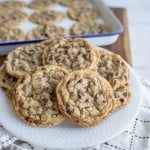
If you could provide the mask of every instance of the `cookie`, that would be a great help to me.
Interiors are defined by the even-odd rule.
[[[42,39],[55,37],[64,36],[66,34],[66,30],[62,27],[53,25],[40,25],[34,29],[30,31],[29,32],[27,35],[27,39]]]
[[[63,21],[65,18],[66,17],[64,13],[62,12],[50,10],[48,10],[46,11],[36,12],[32,14],[29,18],[30,21],[34,23],[42,25],[49,24],[53,24]]]
[[[28,4],[28,7],[32,9],[38,10],[42,11],[41,10],[49,9],[48,8],[58,3],[58,0],[36,0],[32,1],[32,2]]]
[[[45,48],[45,46],[41,44],[35,44],[33,45],[27,45],[19,47],[10,53],[9,53],[5,62],[6,66],[6,69],[9,74],[15,77],[22,77],[28,75],[28,73],[32,72],[33,71],[38,67],[42,65],[42,55]]]
[[[76,8],[81,7],[86,7],[86,6],[88,2],[88,0],[60,0],[60,4],[70,7]]]
[[[90,68],[94,66],[96,61],[97,61],[98,57],[95,52],[95,47],[92,45],[87,41],[83,39],[78,38],[74,39],[70,38],[57,38],[42,43],[46,45],[46,49],[43,54],[42,58],[43,62],[43,64],[46,64],[60,66],[68,70],[69,71],[73,71],[77,70],[86,69]]]
[[[3,67],[0,71],[0,87],[1,87],[7,90],[12,89],[16,83],[18,79],[9,75],[6,71],[5,67]]]
[[[9,41],[17,41],[24,40],[25,39],[25,35],[23,31],[22,30],[17,28],[11,29],[0,27],[0,42]]]
[[[11,0],[7,0],[5,1],[1,1],[0,4],[0,14],[2,11],[2,13],[6,12],[10,10],[21,10],[27,5],[25,3],[17,0],[13,1]]]
[[[14,88],[18,80],[18,78],[13,77],[9,75],[6,71],[5,66],[0,70],[0,87],[4,89],[6,92],[7,96],[11,99],[12,97],[13,91],[14,93]]]
[[[131,98],[131,89],[129,83],[125,83],[127,84],[123,84],[118,87],[117,86],[114,90],[114,110],[117,110],[122,108],[128,104],[130,102]]]
[[[100,15],[95,9],[91,8],[85,8],[87,7],[83,8],[72,8],[68,10],[68,15],[71,19],[83,21],[89,20],[89,19],[93,21],[99,18],[100,16]]]
[[[101,76],[107,79],[113,88],[114,90],[117,86],[118,87],[123,84],[127,83],[129,80],[129,70],[125,62],[120,56],[113,53],[108,52],[104,51],[99,51],[100,53],[100,57],[99,61],[96,66],[96,69],[100,76]]]
[[[73,35],[82,35],[95,34],[99,34],[103,33],[108,32],[108,28],[104,25],[100,23],[96,22],[88,21],[84,21],[82,22],[78,22],[73,25],[70,30],[70,34]]]
[[[113,93],[112,89],[109,83],[104,78],[93,72],[88,70],[84,71],[76,71],[71,73],[63,78],[58,85],[56,89],[58,105],[61,112],[65,117],[69,119],[78,126],[87,127],[96,125],[102,121],[106,118],[112,113],[113,109],[114,102]]]
[[[55,66],[44,66],[40,68],[39,68],[34,72],[28,76],[21,82],[17,85],[13,102],[14,109],[19,117],[29,125],[31,126],[42,127],[52,127],[57,125],[61,123],[64,119],[64,118],[59,111],[56,98],[55,89],[58,83],[67,73],[63,68]]]
[[[28,15],[25,13],[21,11],[17,10],[10,10],[6,12],[0,14],[0,27],[4,27],[13,28],[15,27],[27,19]]]

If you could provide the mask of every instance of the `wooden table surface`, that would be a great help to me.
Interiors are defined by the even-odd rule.
[[[111,50],[111,51],[120,55],[130,64],[132,64],[131,58],[130,45],[129,39],[128,28],[128,22],[127,18],[126,9],[122,8],[112,8],[112,10],[124,26],[124,33],[122,33],[118,40],[117,41],[117,42],[112,45],[103,47],[110,50]],[[2,65],[4,60],[5,60],[5,57],[7,56],[0,56],[0,65]]]
[[[111,50],[111,51],[120,55],[131,65],[132,65],[131,53],[130,44],[129,37],[128,24],[127,13],[125,8],[111,8],[112,10],[115,14],[119,20],[120,20],[124,27],[124,33],[122,33],[116,43],[113,44],[109,46],[105,46],[104,48]]]

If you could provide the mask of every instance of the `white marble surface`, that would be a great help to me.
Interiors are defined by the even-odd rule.
[[[128,11],[129,26],[129,30],[131,45],[132,54],[133,66],[138,73],[144,77],[150,80],[150,0],[140,1],[142,0],[104,0],[105,3],[110,6],[126,7]]]

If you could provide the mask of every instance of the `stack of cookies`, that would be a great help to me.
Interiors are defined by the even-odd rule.
[[[98,49],[87,41],[83,39],[61,38],[54,38],[54,39],[42,42],[38,44],[21,46],[9,53],[0,74],[0,85],[4,90],[9,98],[17,115],[26,123],[29,125],[39,127],[52,127],[58,125],[66,119],[68,119],[78,126],[87,127],[97,125],[109,116],[115,111],[123,107],[128,104],[131,98],[131,93],[129,81],[129,70],[123,59],[119,56],[110,52],[104,51]]]
[[[17,0],[13,1],[10,0],[0,1],[0,42],[9,41],[16,41],[36,39],[44,39],[63,36],[77,35],[81,35],[100,34],[106,32],[108,32],[108,28],[103,24],[99,21],[101,17],[100,13],[96,9],[88,5],[90,4],[88,0],[33,0],[29,3]],[[66,12],[60,11],[55,10],[55,6],[61,9],[66,10]],[[69,25],[64,27],[64,22]],[[31,25],[34,28],[30,28]],[[24,28],[29,28],[30,30],[26,29]],[[72,25],[69,27],[67,26]]]

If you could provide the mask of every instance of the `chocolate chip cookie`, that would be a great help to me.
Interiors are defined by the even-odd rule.
[[[18,80],[18,78],[13,77],[9,75],[6,71],[5,66],[0,70],[0,87],[4,89],[6,92],[7,96],[11,99],[14,91],[14,87],[15,87]]]
[[[130,84],[128,83],[124,84],[123,84],[118,87],[117,86],[114,90],[114,98],[115,96],[114,101],[114,110],[116,110],[122,108],[128,104],[130,102],[131,98],[131,91]]]
[[[55,11],[51,10],[47,10],[47,11],[36,12],[31,15],[29,19],[31,22],[42,25],[49,24],[54,24],[60,22],[64,20],[66,16],[65,15],[63,12]]]
[[[129,80],[129,70],[125,62],[120,56],[109,52],[103,51],[99,51],[100,53],[100,57],[99,61],[96,66],[96,69],[100,76],[101,76],[107,79],[113,88],[113,89],[117,89],[115,88],[118,87],[123,84],[126,84]]]
[[[95,34],[99,34],[104,33],[109,31],[107,27],[103,24],[93,21],[81,21],[83,22],[78,22],[73,25],[70,30],[70,34],[73,35],[82,35]]]
[[[28,73],[32,72],[33,71],[38,67],[42,65],[42,56],[44,49],[45,51],[45,46],[41,44],[36,44],[32,45],[27,45],[19,47],[10,53],[9,53],[5,62],[6,66],[6,69],[9,74],[15,77],[20,77],[28,75]]]
[[[63,78],[58,85],[56,89],[58,105],[60,110],[63,115],[77,125],[84,127],[87,127],[96,125],[102,121],[110,115],[113,110],[114,101],[113,92],[111,87],[107,80],[95,73],[88,70],[84,71],[76,71],[71,73]]]
[[[10,0],[4,0],[6,1],[1,1],[0,4],[0,13],[2,13],[12,10],[19,10],[23,9],[26,5],[25,3],[17,0],[14,1]]]
[[[66,34],[66,30],[62,27],[54,25],[40,25],[34,29],[30,31],[29,32],[27,35],[27,39],[38,39],[51,38],[55,37],[59,36],[57,37],[64,36]]]
[[[79,38],[74,39],[70,38],[57,38],[52,40],[44,42],[45,46],[46,44],[46,49],[43,54],[43,65],[46,64],[54,65],[63,67],[68,70],[71,71],[90,68],[95,64],[98,59],[99,56],[97,56],[96,51],[94,46],[92,45],[87,41],[83,39],[77,39]]]
[[[52,6],[58,3],[58,0],[36,0],[32,1],[32,2],[28,4],[28,7],[33,9],[40,10],[40,11],[43,10],[47,9]]]
[[[17,41],[24,40],[25,39],[25,35],[23,31],[21,29],[15,28],[12,29],[0,27],[0,42],[9,41]]]
[[[44,66],[39,68],[34,72],[26,77],[25,80],[22,81],[17,85],[13,102],[14,109],[19,117],[29,125],[31,126],[42,127],[52,127],[57,125],[61,123],[64,119],[64,118],[59,111],[57,104],[56,99],[55,89],[58,83],[67,73],[63,68],[54,66]]]
[[[28,15],[25,13],[21,11],[17,10],[8,10],[7,12],[1,13],[0,14],[0,27],[4,27],[13,28],[15,27],[27,19]]]
[[[88,0],[60,0],[60,4],[71,7],[75,8],[75,7],[79,8],[77,7],[86,7],[86,6],[88,2]]]
[[[83,8],[70,8],[68,12],[68,16],[72,19],[77,20],[81,21],[79,20],[84,21],[89,20],[89,19],[93,21],[99,18],[100,16],[100,14],[95,9],[91,8],[85,8],[87,7]]]

